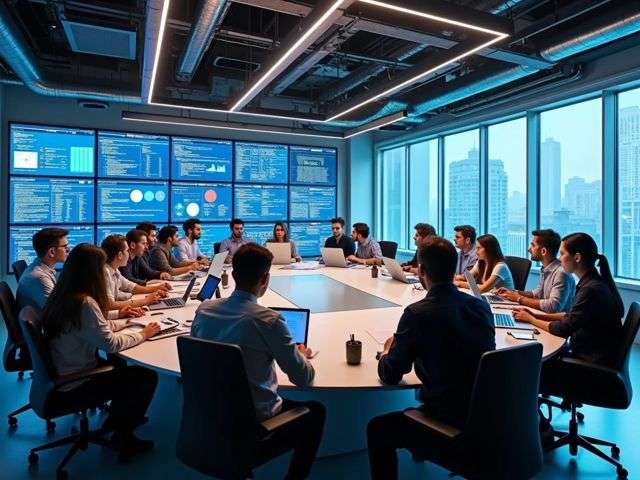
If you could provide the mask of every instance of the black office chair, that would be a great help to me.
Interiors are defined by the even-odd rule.
[[[94,399],[87,398],[70,403],[61,401],[59,397],[60,388],[83,379],[88,379],[114,370],[114,366],[103,366],[62,376],[57,374],[54,367],[45,341],[38,327],[38,315],[32,307],[24,307],[19,314],[20,324],[24,338],[28,347],[33,367],[33,377],[30,392],[30,402],[35,413],[40,417],[47,420],[81,412],[80,429],[77,433],[31,449],[28,457],[29,465],[35,465],[39,459],[37,452],[71,444],[71,447],[56,469],[56,479],[61,480],[67,479],[67,473],[64,468],[78,450],[86,450],[90,443],[109,447],[108,441],[102,437],[100,430],[90,431],[87,415],[87,411],[98,407],[98,402]]]
[[[562,358],[558,360],[562,362],[567,374],[563,376],[562,391],[550,392],[555,395],[561,396],[570,403],[571,411],[571,418],[568,432],[554,432],[554,436],[561,437],[547,449],[551,450],[568,445],[571,455],[576,455],[580,446],[615,466],[619,478],[627,478],[628,472],[618,460],[620,453],[619,447],[614,443],[578,434],[578,424],[576,408],[579,403],[613,409],[628,409],[632,399],[632,389],[628,369],[631,350],[640,325],[640,303],[634,301],[630,307],[625,320],[619,350],[619,356],[613,366],[609,367],[573,358]],[[605,455],[596,445],[611,447],[611,456]]]
[[[214,255],[220,253],[221,242],[215,242],[213,246]]]
[[[512,256],[505,256],[505,261],[512,274],[515,289],[521,291],[525,290],[532,263],[529,259]]]
[[[379,243],[383,256],[388,258],[395,259],[398,247],[397,242],[389,241],[380,241]]]
[[[288,423],[308,413],[309,409],[305,407],[289,410],[260,423],[256,419],[256,414],[240,347],[186,336],[180,336],[177,341],[184,396],[181,422],[176,447],[177,457],[181,462],[203,474],[224,479],[250,478],[254,468],[291,449],[293,445],[285,447],[280,451],[266,454],[263,446],[271,434]]]
[[[22,275],[28,266],[26,261],[24,260],[17,260],[12,264],[12,268],[16,278],[17,283],[19,281]]]
[[[441,449],[427,449],[423,452],[413,452],[414,459],[434,461],[454,473],[469,478],[516,479],[530,478],[540,471],[543,463],[538,424],[537,397],[542,349],[542,344],[532,342],[524,345],[487,352],[481,358],[476,377],[466,423],[461,430],[432,418],[419,410],[406,410],[405,415],[425,429]]]

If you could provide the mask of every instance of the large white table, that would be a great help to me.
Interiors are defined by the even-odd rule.
[[[305,389],[293,386],[285,374],[278,369],[278,380],[283,396],[294,400],[315,399],[324,402],[329,413],[320,455],[328,455],[362,449],[366,444],[366,424],[371,417],[387,412],[406,408],[417,404],[414,391],[421,383],[413,371],[406,375],[399,385],[390,386],[381,384],[377,374],[376,352],[382,350],[380,342],[394,332],[404,307],[423,298],[426,293],[387,277],[371,278],[371,268],[323,268],[319,270],[301,271],[283,270],[274,265],[271,272],[272,277],[287,275],[323,275],[398,305],[390,307],[359,310],[339,311],[342,305],[336,305],[334,311],[311,314],[307,346],[320,353],[311,361],[316,371],[314,385]],[[149,341],[122,352],[121,356],[130,361],[170,375],[180,375],[175,336],[155,341]],[[345,344],[352,332],[362,343],[362,364],[352,367],[346,363]],[[536,337],[543,346],[543,358],[548,358],[560,350],[566,340],[541,331]],[[182,322],[192,319],[199,302],[191,299],[185,307],[166,311],[167,315]],[[287,307],[296,306],[270,289],[258,302],[270,307]],[[496,347],[503,348],[524,343],[507,335],[507,329],[496,329]],[[222,296],[228,296],[233,290],[233,280],[230,274],[229,289],[221,289]]]

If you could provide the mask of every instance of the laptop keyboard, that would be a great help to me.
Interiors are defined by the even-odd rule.
[[[165,305],[172,306],[181,306],[182,304],[182,299],[180,298],[169,298],[164,300]]]
[[[499,314],[494,314],[494,321],[496,326],[505,327],[511,327],[515,326],[515,323],[512,316],[509,314],[503,314],[497,313]]]
[[[486,296],[490,303],[491,302],[497,303],[499,302],[503,302],[506,300],[501,297],[497,295],[491,294],[486,295]]]

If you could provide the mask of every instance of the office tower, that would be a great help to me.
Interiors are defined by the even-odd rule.
[[[619,241],[619,263],[618,267],[620,276],[636,278],[640,276],[640,142],[640,107],[635,106],[620,109],[619,114],[618,136],[619,208],[619,225],[618,229]]]
[[[551,217],[556,209],[561,208],[561,144],[552,138],[548,138],[541,143],[540,152],[540,216],[544,223],[546,217]]]
[[[489,181],[488,189],[489,221],[488,232],[494,234],[501,242],[505,242],[507,238],[507,229],[508,219],[507,214],[508,180],[507,174],[504,169],[504,165],[502,160],[490,159],[488,163],[489,171],[488,181]]]
[[[470,224],[477,227],[479,216],[479,153],[477,149],[473,149],[469,151],[466,159],[455,161],[450,164],[449,169],[449,207],[448,212],[449,224],[451,227],[462,224]]]

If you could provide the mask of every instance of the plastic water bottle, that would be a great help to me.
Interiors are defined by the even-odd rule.
[[[223,289],[227,289],[228,287],[228,282],[229,278],[226,269],[224,269],[221,277],[221,281]]]

